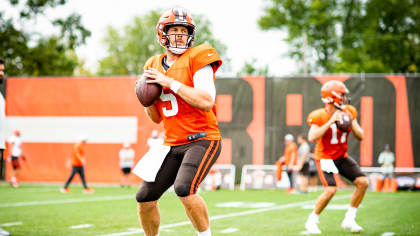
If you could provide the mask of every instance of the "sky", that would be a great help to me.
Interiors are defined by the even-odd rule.
[[[243,66],[246,61],[251,62],[255,57],[257,69],[269,65],[269,75],[284,76],[297,72],[297,64],[287,56],[288,46],[284,41],[287,34],[278,30],[263,31],[258,28],[257,21],[264,13],[263,9],[271,0],[254,0],[250,1],[224,0],[203,1],[195,0],[156,0],[152,1],[138,0],[70,0],[66,5],[47,11],[48,18],[53,19],[57,17],[68,15],[75,12],[82,16],[82,24],[93,33],[86,44],[77,49],[77,54],[86,60],[86,65],[91,71],[95,71],[101,58],[106,57],[106,49],[102,42],[106,32],[106,28],[110,25],[120,30],[126,25],[131,23],[135,16],[143,15],[154,9],[168,9],[172,7],[183,7],[193,14],[201,14],[210,20],[214,37],[224,43],[227,47],[226,56],[231,59],[231,73],[223,72],[225,76],[234,76]],[[42,27],[41,32],[48,32],[47,21],[38,20],[37,27]]]

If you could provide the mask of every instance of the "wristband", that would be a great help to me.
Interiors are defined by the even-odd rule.
[[[178,92],[178,91],[182,85],[183,84],[179,82],[175,80],[171,83],[170,88],[176,95]]]

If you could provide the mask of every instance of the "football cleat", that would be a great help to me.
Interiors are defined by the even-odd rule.
[[[93,194],[95,191],[93,189],[89,188],[85,188],[83,191],[83,193],[88,194]]]
[[[319,228],[318,227],[318,222],[312,219],[308,219],[305,224],[306,231],[305,234],[321,234],[321,232]]]
[[[71,193],[71,189],[67,188],[61,188],[60,191],[62,193]]]
[[[356,223],[354,219],[344,219],[341,225],[342,227],[342,228],[350,230],[353,233],[359,233],[363,231],[363,228]]]
[[[288,188],[285,192],[285,193],[290,194],[295,193],[295,189],[292,187]]]

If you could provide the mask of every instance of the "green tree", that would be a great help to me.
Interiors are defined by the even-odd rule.
[[[237,74],[237,76],[246,76],[251,75],[255,76],[259,75],[264,76],[268,76],[269,71],[268,66],[269,65],[265,65],[265,66],[260,68],[256,67],[257,59],[253,58],[250,61],[246,60],[242,68]]]
[[[144,64],[148,58],[156,54],[165,52],[156,40],[156,24],[161,14],[161,10],[154,10],[143,16],[137,16],[132,23],[124,27],[123,32],[119,32],[116,28],[109,26],[105,37],[103,41],[107,49],[108,55],[99,61],[98,75],[137,75],[142,73]],[[203,43],[207,43],[215,47],[220,55],[223,56],[226,50],[226,46],[218,40],[213,37],[210,27],[210,22],[202,16],[193,15],[197,30],[194,44],[198,45]]]
[[[338,1],[332,0],[271,0],[271,4],[263,10],[265,14],[258,21],[259,26],[264,30],[275,29],[287,30],[289,34],[287,40],[291,44],[290,56],[298,60],[302,60],[303,43],[302,36],[307,34],[308,52],[316,52],[312,56],[316,62],[316,66],[321,67],[317,71],[330,73],[343,72],[417,72],[420,65],[420,23],[420,0],[371,0],[367,1],[359,0],[342,0]]]
[[[419,72],[420,66],[420,0],[402,0],[398,1],[388,0],[371,0],[366,2],[354,10],[355,14],[351,16],[354,25],[348,26],[352,30],[344,31],[343,38],[343,44],[338,54],[340,59],[335,68],[335,72],[370,72],[374,73],[383,72]]]
[[[45,10],[66,4],[66,0],[9,0],[10,6],[19,13],[19,19],[7,18],[4,15],[4,9],[0,10],[0,57],[4,58],[7,65],[7,74],[10,76],[38,76],[61,75],[73,75],[75,70],[79,63],[78,58],[74,51],[76,47],[85,43],[86,38],[90,36],[90,31],[83,27],[80,15],[76,14],[72,14],[64,18],[59,18],[50,22],[52,26],[58,28],[60,33],[56,35],[44,35],[40,32],[28,31],[23,29],[32,29],[34,23],[39,17],[44,16]],[[20,25],[19,30],[15,25]]]

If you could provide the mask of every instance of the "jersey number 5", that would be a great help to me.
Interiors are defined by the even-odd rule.
[[[334,144],[338,144],[338,140],[339,141],[337,137],[337,127],[335,123],[333,123],[330,127],[332,131],[332,135],[331,142],[329,143]],[[345,143],[346,141],[347,132],[342,132],[340,140],[340,143]]]
[[[175,96],[171,93],[169,93],[167,94],[162,91],[160,98],[163,102],[170,101],[172,109],[168,109],[165,107],[162,108],[163,113],[166,117],[175,116],[178,112],[178,104]]]

